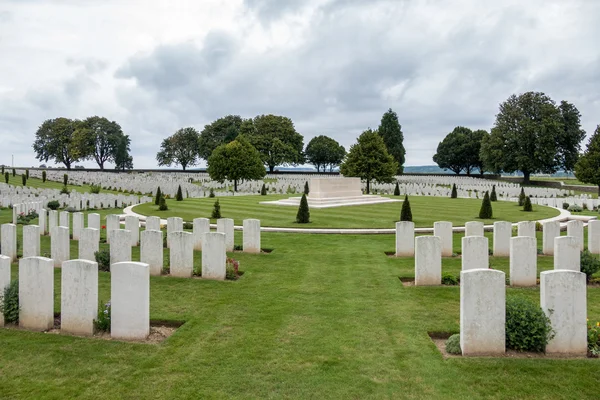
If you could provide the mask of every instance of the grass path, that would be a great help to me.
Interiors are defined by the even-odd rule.
[[[218,197],[223,218],[233,218],[236,225],[241,225],[244,218],[260,218],[262,226],[317,228],[393,228],[398,220],[402,203],[390,203],[322,209],[311,209],[311,223],[300,225],[294,222],[298,207],[261,204],[258,202],[276,200],[290,196],[271,195],[259,196]],[[493,203],[494,219],[479,220],[477,217],[481,206],[481,200],[473,199],[451,199],[447,198],[414,196],[409,199],[412,210],[413,220],[417,227],[431,227],[435,221],[451,221],[456,226],[464,226],[465,222],[476,220],[489,224],[502,220],[513,222],[543,219],[559,215],[559,211],[548,207],[534,206],[534,211],[530,213],[524,212],[516,203],[500,201]],[[165,219],[172,216],[182,217],[186,222],[198,217],[210,217],[216,198],[202,198],[200,199],[187,199],[182,202],[167,200],[169,211],[158,211],[158,206],[151,203],[135,206],[133,211],[143,215],[154,215]]]

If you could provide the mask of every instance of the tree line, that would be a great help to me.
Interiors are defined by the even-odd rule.
[[[581,128],[580,113],[574,105],[564,100],[558,104],[543,92],[528,92],[518,95],[513,95],[500,105],[491,131],[479,130],[473,131],[467,127],[458,126],[441,141],[433,158],[440,168],[448,169],[458,174],[464,170],[468,176],[472,171],[500,173],[512,173],[519,170],[523,175],[525,184],[529,182],[531,174],[540,173],[554,173],[560,170],[569,172],[578,170],[576,166],[580,156],[581,142],[587,133]]]
[[[65,164],[66,169],[70,170],[74,163],[85,160],[94,160],[102,171],[106,162],[112,162],[117,170],[127,170],[133,168],[133,159],[130,153],[130,147],[131,141],[128,135],[124,134],[119,124],[114,121],[110,121],[103,117],[93,116],[82,120],[72,119],[61,117],[44,121],[36,133],[33,148],[38,160],[46,162],[52,160],[57,163]]]

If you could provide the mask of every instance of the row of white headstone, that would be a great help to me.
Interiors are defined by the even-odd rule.
[[[111,265],[111,337],[119,339],[143,339],[148,336],[150,327],[149,312],[150,305],[149,268],[148,264],[137,262],[119,262]],[[98,308],[98,266],[96,262],[78,259],[63,262],[61,266],[61,332],[79,335],[94,335],[94,322],[97,318]],[[54,328],[54,260],[42,257],[26,257],[19,260],[19,326],[25,329],[40,331],[44,331]],[[9,257],[0,255],[0,287],[4,288],[11,283],[11,261]],[[5,325],[4,315],[0,314],[0,327]]]
[[[463,355],[499,355],[505,353],[506,331],[506,296],[505,275],[502,271],[490,269],[472,269],[460,271],[460,344]],[[587,331],[586,274],[576,271],[560,269],[540,272],[540,306],[549,319],[555,335],[546,345],[546,354],[564,354],[585,355],[587,351]]]

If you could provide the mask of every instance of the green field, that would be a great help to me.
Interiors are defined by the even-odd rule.
[[[241,225],[244,218],[260,218],[262,226],[292,227],[301,228],[393,228],[400,215],[401,202],[311,210],[311,224],[298,224],[294,222],[298,207],[259,204],[259,202],[287,198],[291,195],[218,197],[221,207],[222,218],[233,218],[236,225]],[[477,220],[481,203],[479,199],[456,199],[433,197],[414,196],[409,199],[416,227],[431,227],[435,221],[451,221],[456,226],[463,226],[465,222]],[[199,217],[210,217],[216,198],[202,198],[200,199],[187,199],[182,202],[167,200],[169,211],[158,211],[158,207],[152,203],[135,206],[133,210],[141,215],[166,217],[177,216],[189,221]],[[543,219],[559,215],[559,211],[548,207],[534,206],[534,212],[524,212],[516,203],[499,201],[493,203],[494,219],[479,220],[487,224],[502,220],[512,222]]]
[[[150,317],[154,320],[186,321],[172,336],[159,345],[128,343],[4,329],[0,329],[0,398],[10,399],[143,399],[186,398],[251,399],[274,398],[362,399],[399,398],[430,399],[567,399],[598,398],[597,387],[600,365],[597,359],[569,360],[491,358],[457,358],[444,360],[428,336],[428,332],[459,332],[459,287],[404,287],[398,277],[414,277],[413,258],[388,258],[383,252],[394,250],[394,235],[320,235],[263,233],[262,247],[274,249],[272,253],[259,255],[229,254],[240,261],[243,277],[235,282],[219,282],[165,277],[151,277]],[[588,293],[588,317],[593,320],[600,319],[600,288],[589,288]],[[110,273],[100,272],[100,300],[110,299]],[[456,274],[460,271],[460,257],[443,259],[443,272]],[[55,269],[55,311],[60,313],[60,269]],[[538,300],[539,289],[509,289],[507,295],[520,294]],[[507,271],[509,259],[491,257],[491,267]],[[552,268],[552,257],[538,257],[539,271]],[[42,239],[42,253],[49,253],[48,237]],[[454,236],[455,251],[460,252],[460,234]],[[0,223],[9,222],[9,213],[0,212]],[[72,241],[71,255],[76,256],[76,243]],[[241,244],[241,235],[236,231],[236,243]],[[136,248],[132,256],[137,260],[140,253]],[[14,263],[12,276],[17,277],[17,267]]]
[[[27,186],[33,188],[56,189],[61,190],[64,186],[61,182],[49,181],[43,182],[42,179],[30,177],[27,181]],[[4,170],[9,172],[9,180],[8,184],[16,186],[22,186],[22,176],[18,174],[13,177],[12,173],[10,168]],[[89,185],[76,185],[68,184],[67,187],[69,191],[73,190],[84,193],[85,192],[90,192],[91,188]],[[119,192],[110,190],[106,190],[102,189],[101,192],[104,193],[119,194]],[[1,182],[5,183],[3,175],[0,179]],[[65,173],[69,174],[68,173],[65,169]]]

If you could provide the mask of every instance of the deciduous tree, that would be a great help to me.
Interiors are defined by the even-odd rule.
[[[185,172],[188,166],[196,165],[198,161],[198,143],[199,133],[192,127],[187,127],[179,130],[171,136],[163,140],[161,145],[161,149],[157,154],[158,166],[169,166],[173,164],[180,164]]]
[[[316,167],[318,172],[322,170],[325,171],[326,167],[329,166],[330,171],[336,166],[340,165],[346,153],[345,148],[332,138],[322,135],[314,137],[307,145],[305,151],[306,161],[307,161]]]
[[[82,121],[74,121],[67,118],[60,117],[44,121],[35,134],[36,138],[33,144],[33,148],[36,153],[37,160],[48,162],[51,158],[54,162],[64,164],[68,171],[73,164],[81,159],[81,154],[74,136],[77,125]]]
[[[216,148],[208,160],[208,167],[207,171],[212,179],[222,183],[226,180],[234,181],[234,191],[237,191],[238,180],[256,180],[261,179],[265,176],[266,171],[258,152],[242,134],[233,141],[227,144],[224,144]]]
[[[582,182],[597,185],[598,187],[598,192],[600,195],[600,125],[598,125],[594,133],[589,140],[587,147],[583,155],[580,157],[575,166],[575,177]]]
[[[242,118],[238,115],[227,115],[227,116],[220,118],[205,126],[199,135],[198,150],[200,158],[207,160],[215,149],[219,146],[233,141],[238,136],[240,128],[242,124]]]

